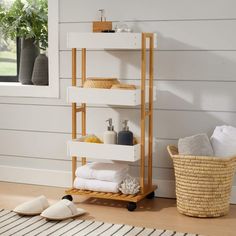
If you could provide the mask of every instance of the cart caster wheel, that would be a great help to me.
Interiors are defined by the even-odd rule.
[[[128,212],[129,211],[133,211],[137,208],[137,204],[133,202],[129,202],[127,205]]]
[[[155,192],[154,191],[150,193],[145,197],[148,199],[153,199],[155,196]]]
[[[70,195],[66,195],[62,197],[62,199],[66,199],[70,201],[73,201],[73,197]]]

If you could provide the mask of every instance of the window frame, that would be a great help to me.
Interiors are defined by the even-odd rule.
[[[21,47],[20,43],[21,45],[21,41],[18,37],[16,40],[16,52],[17,68],[17,74],[16,76],[12,76],[0,75],[0,83],[3,82],[18,82],[19,80],[19,71],[20,59]]]
[[[60,85],[59,62],[59,0],[48,0],[48,41],[49,45],[48,49],[49,69],[49,85],[44,86],[28,85],[24,85],[19,82],[0,82],[0,101],[9,102],[10,97],[14,97],[37,98],[60,98]]]

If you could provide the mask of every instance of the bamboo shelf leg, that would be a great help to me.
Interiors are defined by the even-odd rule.
[[[145,90],[146,70],[146,37],[144,33],[142,33],[142,47],[141,66],[141,125],[140,123],[141,129],[141,154],[140,179],[141,193],[144,193],[145,177],[145,119],[146,115],[145,100]]]
[[[148,134],[149,132],[148,143],[149,143],[148,150],[148,185],[151,186],[152,186],[152,168],[153,142],[153,57],[154,39],[152,34],[149,39],[149,127]]]
[[[81,83],[83,87],[85,80],[86,82],[86,50],[84,47],[82,50],[82,66],[81,70],[82,74],[82,79]],[[82,105],[82,134],[83,136],[86,135],[86,105],[84,102]],[[86,158],[84,157],[82,157],[82,165],[85,165],[86,163]]]
[[[77,135],[76,134],[77,127],[76,122],[76,103],[72,103],[72,139],[76,139]],[[72,86],[76,86],[76,48],[73,48],[72,51]],[[74,156],[72,158],[72,187],[75,177],[75,173],[77,166],[77,158],[78,157]]]

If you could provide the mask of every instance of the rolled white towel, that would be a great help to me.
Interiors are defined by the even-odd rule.
[[[76,176],[79,177],[86,179],[95,179],[104,181],[117,182],[121,182],[126,176],[129,170],[129,168],[127,164],[117,163],[110,163],[92,162],[94,163],[89,163],[83,166],[77,168],[76,172]]]
[[[226,157],[235,156],[236,154],[236,128],[235,128],[231,126],[227,126],[223,125],[225,126],[217,126],[214,131],[210,139],[214,152],[215,156],[220,157]]]
[[[104,181],[93,179],[85,179],[77,177],[76,178],[74,182],[74,187],[78,189],[90,190],[92,191],[107,192],[111,192],[115,193],[119,192],[120,182],[114,182]]]
[[[213,156],[213,150],[209,139],[207,135],[203,133],[204,134],[199,134],[183,138],[180,138],[178,142],[178,150],[180,155],[185,155],[204,156]]]

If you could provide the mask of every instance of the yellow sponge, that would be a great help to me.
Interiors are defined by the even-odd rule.
[[[102,143],[102,142],[99,138],[94,135],[93,135],[86,137],[84,140],[84,142],[95,143]]]

